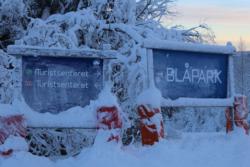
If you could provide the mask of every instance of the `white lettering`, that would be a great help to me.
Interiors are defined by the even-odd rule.
[[[205,75],[203,70],[201,70],[200,73],[198,82],[199,84],[202,80],[204,83],[208,83],[206,81]]]
[[[88,71],[65,71],[49,70],[42,70],[38,68],[36,69],[35,70],[35,76],[41,76],[56,77],[79,77],[88,78],[89,74],[88,75]]]
[[[207,70],[207,83],[215,83],[214,80],[214,70]]]
[[[186,81],[191,82],[191,78],[188,70],[186,69],[184,74],[183,81],[188,80]]]
[[[220,73],[221,75],[222,71],[215,70],[215,75],[214,73],[215,77],[215,83],[217,83],[217,80],[221,85],[222,83],[222,82],[220,78]]]
[[[173,70],[175,71],[175,81],[180,83],[183,82],[184,82],[182,78],[182,80],[178,78],[178,69]]]
[[[192,82],[193,84],[196,80],[198,83],[199,75],[200,73],[198,69],[192,69],[192,75],[191,73],[192,78]]]
[[[167,82],[178,82],[176,83],[188,82],[194,84],[201,84],[199,83],[206,84],[213,84],[218,83],[222,84],[221,75],[222,73],[223,72],[216,69],[202,69],[194,68],[190,67],[189,63],[185,63],[184,65],[185,69],[184,74],[183,72],[179,72],[177,68],[167,67],[166,71],[166,75],[165,78]],[[163,77],[158,78],[158,80],[161,80]],[[158,81],[156,82],[161,82],[159,81]]]
[[[174,82],[175,80],[175,75],[174,77],[175,72],[173,68],[167,68],[167,76],[166,80],[167,78],[167,82]]]

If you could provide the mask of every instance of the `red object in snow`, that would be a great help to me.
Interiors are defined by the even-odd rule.
[[[233,131],[233,111],[231,107],[227,107],[225,111],[226,121],[226,133],[230,133],[229,132]]]
[[[159,139],[164,137],[164,133],[163,122],[160,110],[159,108],[151,108],[147,106],[143,105],[140,105],[138,108],[138,113],[140,117],[140,126],[141,130],[142,144],[145,145],[153,145],[154,143],[159,141]],[[153,117],[157,117],[157,115],[159,119],[153,119]]]
[[[26,137],[27,135],[27,133],[25,123],[24,117],[21,115],[13,115],[15,116],[1,117],[0,118],[0,143],[3,144],[7,138],[11,135],[16,136]]]
[[[112,134],[114,133],[112,132],[110,137],[109,137],[107,141],[109,142],[112,141],[116,141],[118,143],[120,139],[119,133]]]
[[[0,144],[4,144],[5,140],[11,135],[15,136],[26,137],[27,135],[27,133],[24,119],[22,115],[13,115],[15,116],[1,117],[0,118]],[[8,149],[10,150],[0,152],[0,155],[3,156],[9,156],[12,154],[13,150],[14,149]]]
[[[236,98],[235,96],[234,107],[234,121],[236,126],[241,127],[244,129],[246,134],[249,135],[249,128],[250,128],[247,122],[248,113],[247,102],[247,97],[245,96],[237,96]]]
[[[10,156],[13,152],[13,149],[9,149],[9,150],[2,152],[0,152],[0,155],[4,157]]]
[[[122,128],[122,122],[121,118],[119,114],[118,108],[115,106],[111,106],[113,107],[102,107],[98,109],[97,114],[98,125],[98,129],[109,130],[111,130],[118,129],[118,131],[111,131],[111,134],[108,140],[106,141],[112,141],[114,140],[118,142],[120,140],[119,129],[120,129]]]

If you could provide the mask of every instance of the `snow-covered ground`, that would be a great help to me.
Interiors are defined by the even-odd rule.
[[[135,145],[128,146],[124,146],[114,143],[105,143],[106,136],[104,132],[100,132],[97,136],[94,144],[91,148],[85,149],[78,156],[66,159],[54,161],[44,157],[38,157],[26,152],[17,152],[12,156],[8,158],[0,158],[0,167],[15,167],[19,166],[28,167],[77,167],[84,166],[99,167],[103,166],[116,167],[129,167],[133,166],[138,167],[167,167],[165,166],[174,167],[249,167],[250,163],[250,136],[246,136],[240,128],[228,135],[224,133],[187,133],[183,134],[177,138],[168,138],[151,147],[133,146]]]

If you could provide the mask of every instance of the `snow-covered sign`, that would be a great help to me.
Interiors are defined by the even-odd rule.
[[[160,90],[164,99],[163,105],[178,106],[232,106],[232,99],[230,99],[233,93],[231,89],[232,83],[230,71],[231,67],[230,58],[234,52],[234,48],[231,46],[224,46],[202,45],[198,44],[176,43],[164,41],[145,41],[144,45],[148,50],[149,78],[153,77],[155,86]]]
[[[22,95],[29,106],[35,111],[56,113],[67,110],[72,107],[79,106],[84,107],[89,104],[91,100],[96,100],[103,86],[103,71],[104,59],[109,58],[101,55],[101,53],[88,50],[77,50],[79,51],[45,49],[39,48],[26,48],[14,46],[9,47],[9,53],[12,54],[21,56],[22,86]]]

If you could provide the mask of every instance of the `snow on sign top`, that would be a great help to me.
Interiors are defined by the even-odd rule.
[[[229,41],[226,46],[215,45],[199,44],[187,43],[181,42],[177,42],[162,40],[146,40],[142,43],[145,48],[158,49],[175,50],[182,51],[187,51],[205,53],[214,53],[231,55],[235,53],[236,50]]]
[[[63,57],[88,57],[92,58],[111,59],[115,59],[117,54],[117,52],[115,51],[109,50],[105,50],[85,49],[73,49],[53,48],[35,47],[33,46],[11,45],[7,47],[8,54],[12,55],[25,56],[44,56]]]

